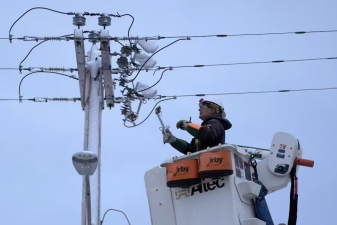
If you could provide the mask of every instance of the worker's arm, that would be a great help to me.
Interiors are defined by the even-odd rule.
[[[187,154],[188,150],[189,143],[181,139],[177,138],[176,137],[176,141],[172,143],[170,143],[172,147],[173,147],[180,152],[184,154]]]
[[[163,143],[169,143],[173,147],[180,152],[184,154],[187,154],[187,152],[195,152],[195,144],[194,138],[190,144],[187,142],[181,139],[177,138],[172,134],[170,130],[167,129],[165,133],[163,133]]]
[[[198,135],[199,135],[199,131],[202,126],[194,123],[188,123],[186,129],[186,131],[190,134],[195,138],[199,138]]]

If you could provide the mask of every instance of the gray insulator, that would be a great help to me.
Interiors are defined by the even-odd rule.
[[[73,25],[78,26],[85,26],[86,22],[86,18],[81,14],[76,14],[73,18]]]
[[[121,49],[121,53],[126,55],[127,57],[131,55],[132,51],[132,48],[129,46],[123,46]]]
[[[89,40],[88,41],[92,43],[96,43],[99,42],[100,35],[98,31],[93,30],[93,31],[90,32],[88,36]]]
[[[128,66],[128,59],[125,57],[121,57],[117,59],[117,63],[120,68],[124,68]]]
[[[100,14],[102,15],[98,18],[98,24],[101,26],[105,26],[103,27],[107,26],[110,26],[111,24],[111,19],[108,15],[104,14]]]

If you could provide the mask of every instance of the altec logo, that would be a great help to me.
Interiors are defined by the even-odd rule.
[[[224,179],[220,179],[215,181],[203,183],[196,185],[192,186],[192,187],[180,190],[175,192],[176,200],[182,199],[180,198],[183,196],[188,197],[192,196],[196,193],[204,193],[210,191],[212,191],[218,188],[223,188],[225,185]]]
[[[179,172],[185,173],[188,173],[189,169],[189,167],[185,167],[181,166],[179,167],[175,167],[177,168],[177,172],[172,176],[176,176]]]
[[[205,166],[207,167],[211,165],[209,164],[216,163],[221,164],[223,159],[224,158],[220,158],[214,157],[215,158],[210,157],[210,162]]]

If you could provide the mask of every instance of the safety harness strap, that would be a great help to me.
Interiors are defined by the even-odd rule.
[[[296,173],[296,166],[294,166],[291,171],[290,174],[291,183],[290,200],[290,205],[289,214],[288,225],[296,225],[297,221],[297,215],[298,199],[298,195],[297,193],[298,187]]]

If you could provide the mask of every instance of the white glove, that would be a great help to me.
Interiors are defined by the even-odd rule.
[[[166,143],[172,143],[176,141],[176,138],[167,128],[166,133],[163,133],[163,141],[164,145]]]

